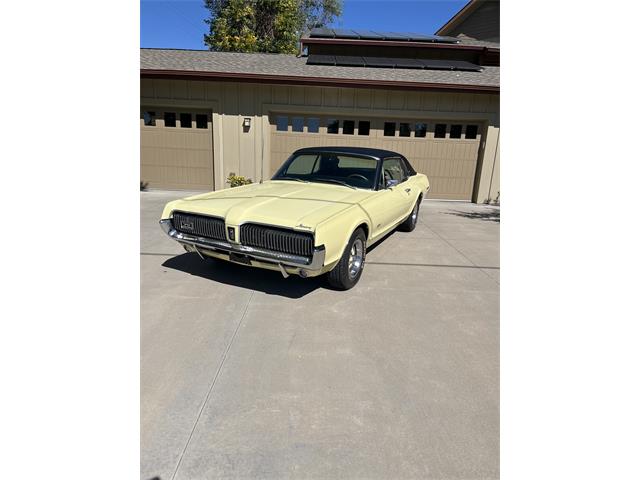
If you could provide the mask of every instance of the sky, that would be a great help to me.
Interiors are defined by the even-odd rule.
[[[344,0],[343,15],[330,26],[342,28],[366,29],[432,34],[466,4],[468,0]],[[141,47],[146,48],[206,49],[203,40],[203,35],[208,32],[208,27],[203,20],[209,16],[202,0],[141,0]]]

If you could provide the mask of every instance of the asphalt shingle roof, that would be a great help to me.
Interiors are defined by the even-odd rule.
[[[500,43],[496,42],[480,40],[467,36],[463,34],[459,34],[456,38],[460,41],[460,45],[476,46],[483,47],[498,49],[500,48]]]
[[[322,78],[373,81],[414,82],[430,84],[449,84],[465,86],[476,86],[499,87],[499,67],[486,66],[482,72],[475,72],[357,67],[306,65],[307,57],[279,54],[220,52],[185,50],[155,49],[141,49],[141,70],[158,70],[247,74],[255,74],[309,78]]]

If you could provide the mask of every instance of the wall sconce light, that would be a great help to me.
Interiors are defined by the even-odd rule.
[[[242,124],[244,128],[250,128],[251,122],[251,118],[247,117],[245,117]]]

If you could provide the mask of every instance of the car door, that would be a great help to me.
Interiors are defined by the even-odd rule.
[[[402,159],[398,157],[384,159],[382,167],[382,176],[384,183],[386,189],[394,194],[389,196],[390,203],[389,222],[392,225],[401,221],[408,216],[413,207],[413,203],[412,187],[408,181],[409,177],[406,168]]]
[[[408,207],[410,212],[413,208],[418,199],[418,198],[422,191],[422,187],[418,178],[419,178],[416,172],[410,164],[407,159],[403,157],[402,160],[402,164],[405,170],[405,173],[407,178],[404,186],[404,190],[408,195],[408,199],[409,203]]]
[[[412,188],[407,182],[408,176],[400,158],[393,157],[383,160],[379,187],[374,196],[365,202],[364,206],[372,221],[372,236],[374,241],[387,233],[398,223],[408,216],[413,205],[411,192]]]

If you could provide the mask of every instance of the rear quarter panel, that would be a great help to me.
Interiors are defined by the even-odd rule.
[[[424,199],[430,187],[430,184],[427,176],[419,173],[409,178],[409,181],[413,187],[414,184],[418,188],[422,195],[423,200]]]

